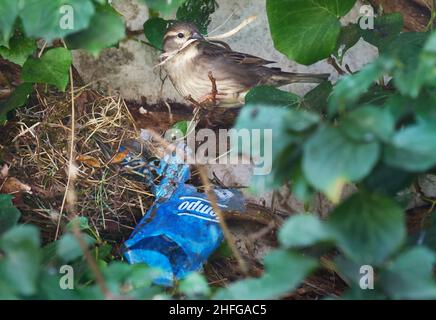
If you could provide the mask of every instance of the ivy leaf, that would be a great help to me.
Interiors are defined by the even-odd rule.
[[[374,19],[374,29],[370,29],[362,30],[361,33],[364,40],[373,45],[377,47],[382,54],[386,48],[401,32],[404,24],[403,17],[401,13],[393,13],[391,14],[385,15],[378,17]]]
[[[151,45],[160,50],[164,49],[163,48],[163,39],[166,31],[171,21],[165,20],[161,18],[151,18],[146,21],[143,26],[145,35]]]
[[[413,180],[413,175],[403,170],[397,168],[393,168],[385,164],[381,163],[373,171],[363,182],[364,185],[367,189],[390,196],[396,196],[398,192],[408,187],[412,184]]]
[[[164,15],[167,16],[173,13],[177,8],[183,4],[186,0],[173,0],[169,1],[155,0],[142,0],[149,8],[155,11],[158,11]]]
[[[5,232],[15,225],[16,225],[19,219],[21,214],[19,210],[14,207],[11,200],[12,200],[12,195],[0,194],[0,236]]]
[[[209,287],[208,283],[204,276],[200,274],[196,273],[192,273],[180,282],[179,289],[183,294],[187,295],[187,297],[191,299],[201,297],[205,297],[209,296],[211,291]]]
[[[338,82],[328,102],[328,114],[333,115],[339,111],[343,111],[355,104],[363,94],[367,92],[374,83],[377,80],[386,72],[390,71],[394,67],[395,63],[392,59],[386,58],[380,58],[361,69],[358,73],[344,77]]]
[[[423,123],[416,125],[410,126],[398,132],[394,137],[392,143],[386,147],[384,157],[385,162],[391,166],[413,172],[423,172],[431,168],[436,165],[436,126],[433,124]]]
[[[323,242],[333,240],[333,236],[330,232],[327,227],[319,218],[312,214],[299,214],[291,217],[287,220],[280,230],[278,237],[281,244],[284,248],[301,247],[307,247],[315,244],[319,242]]]
[[[380,283],[384,291],[386,291],[391,298],[396,299],[432,299],[436,298],[436,283],[433,277],[433,266],[435,262],[435,257],[433,252],[424,247],[415,247],[403,253],[390,263],[385,270],[383,270],[380,276]]]
[[[63,38],[68,35],[77,32],[86,28],[90,25],[91,18],[94,14],[95,10],[92,0],[26,0],[25,5],[20,15],[26,35],[29,37],[42,38],[47,41],[51,41],[58,38]],[[108,31],[104,29],[99,29],[102,34]],[[67,23],[71,23],[70,27]]]
[[[68,262],[73,261],[81,256],[83,256],[83,252],[78,240],[73,234],[67,233],[58,241],[57,248],[57,254],[63,261]],[[93,244],[96,241],[88,235],[82,233],[82,237],[88,246]]]
[[[16,35],[10,39],[9,48],[5,47],[0,47],[0,56],[12,62],[21,66],[24,64],[27,59],[37,48],[35,40],[30,39],[25,37],[21,35]]]
[[[36,227],[27,225],[20,225],[5,232],[0,240],[0,247],[5,253],[5,258],[0,261],[0,273],[9,284],[13,288],[21,294],[29,296],[35,293],[37,288],[36,284],[39,273],[41,258],[39,232]]]
[[[40,59],[33,58],[29,58],[23,66],[21,77],[24,82],[29,82],[49,84],[55,85],[60,90],[64,92],[69,80],[69,71],[72,61],[72,56],[70,51],[64,48],[56,48],[47,51]]]
[[[181,5],[177,11],[177,20],[189,22],[194,23],[199,29],[202,34],[207,34],[207,28],[211,21],[210,15],[214,13],[218,5],[215,0],[187,0]]]
[[[8,46],[9,40],[10,39],[15,21],[19,14],[23,4],[21,1],[13,0],[2,0],[0,3],[0,45],[4,46]]]
[[[385,54],[395,61],[396,66],[393,70],[392,74],[394,79],[394,83],[396,87],[403,95],[415,98],[419,96],[423,82],[423,75],[429,70],[422,69],[419,64],[421,52],[425,44],[428,37],[427,33],[415,32],[406,32],[398,35],[389,45],[385,50]]]
[[[257,279],[249,279],[236,282],[230,285],[228,288],[219,290],[214,297],[216,299],[230,300],[235,299],[259,300],[280,298],[283,295],[295,289],[303,279],[316,268],[317,264],[316,260],[301,255],[297,253],[291,252],[284,250],[276,250],[271,252],[266,256],[264,261],[265,267],[265,272],[263,276]]]
[[[337,207],[333,212],[328,222],[329,227],[335,235],[336,244],[345,254],[349,258],[356,263],[363,265],[376,265],[381,263],[403,244],[406,235],[404,214],[401,208],[389,198],[375,194],[360,192],[352,196]]]
[[[340,1],[332,0],[267,0],[267,13],[272,36],[276,48],[291,59],[303,64],[308,65],[328,57],[333,53],[341,31],[341,25],[338,19],[352,9],[356,1],[354,0],[344,0]]]
[[[11,111],[26,104],[28,97],[33,91],[33,83],[23,83],[15,89],[11,96],[5,101],[0,104],[0,122],[3,122],[7,120],[7,114]]]
[[[326,113],[327,109],[327,102],[330,95],[333,89],[333,85],[329,81],[325,81],[307,93],[301,100],[300,106],[303,108],[319,112],[320,113]]]
[[[293,106],[298,104],[300,97],[292,93],[281,90],[274,87],[268,86],[257,86],[249,91],[245,98],[246,105],[251,104],[266,105],[270,106],[285,107]]]
[[[352,48],[359,41],[362,36],[362,32],[360,27],[356,24],[352,24],[342,27],[341,32],[339,38],[337,42],[337,46],[334,53],[342,62],[342,59],[348,50]]]
[[[395,122],[393,117],[389,110],[373,106],[363,106],[346,114],[339,128],[349,137],[354,140],[362,142],[370,142],[379,139],[383,141],[389,141],[392,137],[394,133]]]
[[[349,182],[358,182],[367,176],[373,168],[379,158],[380,148],[377,143],[358,143],[349,139],[341,133],[339,129],[331,127],[321,127],[306,143],[304,147],[303,170],[308,181],[314,186],[326,194],[330,200],[336,203],[340,200],[343,186]]]
[[[89,28],[80,32],[74,34],[66,38],[66,42],[69,49],[85,49],[95,56],[99,54],[102,49],[115,45],[125,37],[125,26],[123,20],[117,12],[108,5],[98,7],[97,13],[93,16]]]

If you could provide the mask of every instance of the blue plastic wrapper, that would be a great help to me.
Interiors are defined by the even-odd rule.
[[[142,263],[161,270],[160,276],[154,280],[157,285],[173,286],[175,280],[182,279],[190,273],[200,270],[209,257],[221,244],[223,237],[219,222],[210,202],[205,194],[197,191],[195,187],[186,183],[190,176],[189,166],[182,163],[174,152],[156,163],[149,163],[143,158],[129,154],[122,164],[138,172],[150,187],[156,197],[154,204],[150,207],[124,245],[124,256],[129,263]],[[243,211],[245,206],[241,191],[230,189],[214,188],[217,202],[222,211]],[[155,184],[154,173],[162,176],[159,184]],[[179,148],[186,148],[182,144]]]

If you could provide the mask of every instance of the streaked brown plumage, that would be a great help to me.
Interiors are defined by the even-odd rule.
[[[210,71],[216,80],[218,92],[217,99],[221,106],[237,106],[244,103],[246,93],[252,88],[258,85],[269,85],[278,87],[292,83],[318,83],[328,79],[329,74],[304,74],[284,72],[279,68],[273,68],[266,66],[275,62],[247,54],[233,51],[225,44],[209,42],[204,38],[192,23],[178,22],[171,26],[167,31],[164,38],[164,51],[168,54],[179,51],[176,55],[164,63],[164,68],[177,91],[185,98],[190,96],[195,100],[200,102],[211,94],[212,85],[208,75]],[[182,48],[189,41],[193,42]]]

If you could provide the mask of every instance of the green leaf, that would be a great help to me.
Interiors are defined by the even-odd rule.
[[[39,231],[35,226],[21,225],[11,229],[5,232],[0,240],[0,247],[5,253],[5,258],[0,261],[0,274],[6,279],[7,283],[19,293],[28,296],[36,293],[36,286],[39,273],[41,258],[41,252],[39,246]]]
[[[255,104],[267,106],[288,107],[297,105],[300,99],[298,96],[292,93],[281,90],[274,87],[268,86],[257,86],[249,91],[245,98],[245,104]]]
[[[91,228],[89,224],[88,218],[83,216],[77,216],[69,222],[68,222],[67,226],[67,230],[72,231],[74,226],[77,225],[79,229],[79,230],[84,231],[82,230],[87,230],[91,229]]]
[[[257,279],[249,279],[236,282],[230,285],[228,288],[219,290],[213,299],[222,299],[227,300],[240,299],[255,300],[274,299],[279,298],[285,294],[290,292],[296,288],[304,278],[314,270],[317,266],[316,260],[301,255],[297,253],[291,252],[284,250],[276,250],[269,253],[265,258],[265,272],[263,276]]]
[[[68,35],[86,29],[90,24],[91,18],[94,14],[95,10],[92,0],[26,0],[25,5],[20,15],[26,35],[29,37],[40,38],[50,41],[59,38],[63,38]],[[109,31],[101,28],[100,32],[104,33]],[[71,21],[71,25],[67,24]]]
[[[355,104],[363,94],[367,92],[370,87],[386,72],[392,69],[394,65],[394,61],[386,58],[380,58],[366,66],[357,73],[355,74],[346,76],[339,81],[333,91],[332,95],[330,96],[328,110],[330,115],[333,115],[339,111],[343,111]]]
[[[180,131],[183,136],[187,135],[189,126],[189,122],[185,120],[186,121],[180,121],[174,124],[172,128],[176,130],[180,130]]]
[[[392,114],[386,109],[373,106],[363,106],[346,114],[343,119],[340,125],[340,129],[349,137],[354,140],[364,142],[370,142],[379,139],[382,141],[389,141],[394,134],[395,124]]]
[[[379,158],[380,148],[377,143],[358,143],[351,140],[344,136],[339,129],[331,127],[321,127],[307,142],[304,147],[303,171],[309,182],[328,196],[331,201],[339,202],[343,186],[349,182],[357,182],[366,177],[376,164]]]
[[[103,7],[99,7],[96,13],[92,18],[89,28],[69,36],[66,39],[67,46],[71,49],[85,49],[96,57],[100,52],[101,50],[115,45],[125,37],[125,27],[123,19],[117,12],[107,5]]]
[[[160,50],[164,49],[163,48],[163,39],[166,31],[171,21],[165,20],[161,18],[151,18],[146,21],[143,26],[145,35],[151,45]]]
[[[19,14],[23,4],[21,1],[15,0],[2,0],[0,3],[0,45],[7,46],[12,33],[15,21]]]
[[[332,240],[333,236],[330,232],[327,227],[319,218],[312,214],[298,214],[289,218],[282,227],[279,232],[278,238],[282,246],[286,248],[299,247],[307,247],[315,244],[319,242],[323,242]]]
[[[380,283],[384,291],[393,299],[436,299],[436,283],[433,277],[433,266],[435,262],[435,257],[433,252],[424,247],[414,247],[403,253],[390,263],[380,276]]]
[[[12,201],[12,195],[0,194],[0,236],[5,232],[15,225],[16,225],[21,215],[20,211],[13,206]]]
[[[169,15],[176,11],[177,8],[183,4],[186,0],[173,0],[169,1],[155,0],[140,0],[143,2],[151,9],[155,11],[158,11],[164,15],[168,16]]]
[[[22,36],[15,35],[17,36],[12,37],[9,44],[9,48],[5,47],[0,47],[0,56],[12,62],[21,66],[24,64],[27,59],[37,48],[35,40],[29,39]]]
[[[326,113],[327,109],[327,102],[330,95],[333,89],[333,85],[329,81],[325,81],[310,91],[302,98],[301,103],[302,108],[311,110],[316,111],[322,113]]]
[[[413,125],[399,131],[394,137],[392,143],[385,148],[384,160],[390,166],[406,170],[412,172],[423,172],[431,168],[436,165],[436,126],[433,124],[421,123],[423,124]]]
[[[21,77],[24,82],[31,82],[49,84],[55,85],[60,91],[65,91],[67,85],[69,80],[69,71],[72,61],[72,56],[70,51],[64,48],[56,48],[47,51],[40,59],[33,58],[29,58],[23,66]]]
[[[207,279],[202,275],[198,273],[192,273],[180,282],[179,290],[189,298],[209,297],[211,291],[208,284]]]
[[[207,28],[210,24],[211,20],[210,16],[214,13],[218,5],[215,0],[187,0],[181,5],[177,11],[177,20],[190,22],[195,24],[199,29],[202,34],[207,34]]]
[[[393,168],[382,163],[374,169],[372,173],[363,181],[364,186],[369,190],[380,193],[390,196],[396,196],[398,192],[409,187],[412,184],[414,176],[409,173],[401,169]]]
[[[406,235],[404,214],[401,208],[389,198],[375,194],[370,194],[363,191],[352,196],[337,207],[333,212],[328,222],[329,227],[335,235],[335,239],[338,246],[345,254],[349,258],[356,263],[363,265],[376,265],[381,263],[398,249],[402,245]]]
[[[343,58],[347,51],[353,47],[360,39],[362,35],[361,28],[356,24],[350,24],[342,27],[341,32],[339,38],[337,42],[337,47],[334,52],[337,58],[338,57],[341,62]]]
[[[3,122],[7,120],[7,114],[11,111],[26,104],[28,97],[33,91],[33,83],[23,83],[15,89],[11,96],[5,101],[0,103],[0,122]]]
[[[369,29],[361,30],[362,37],[369,43],[377,47],[382,54],[386,48],[395,38],[399,34],[401,33],[404,24],[403,17],[401,13],[394,13],[385,15],[378,17],[374,19],[374,29]]]
[[[396,87],[402,94],[413,98],[417,98],[421,90],[424,78],[422,75],[429,71],[419,67],[420,55],[428,36],[426,33],[416,32],[406,32],[398,35],[395,39],[386,49],[385,55],[387,55],[392,59],[394,59],[396,67],[393,70],[394,83]]]
[[[67,233],[58,241],[57,248],[57,254],[62,260],[66,262],[70,262],[82,256],[83,256],[83,251],[77,238],[73,234]],[[89,247],[91,245],[96,241],[88,235],[82,233],[83,239]]]
[[[292,59],[302,64],[308,65],[328,57],[333,53],[341,31],[341,25],[338,19],[352,9],[356,1],[354,0],[344,0],[340,1],[332,0],[267,0],[267,13],[272,36],[275,46],[278,50]]]

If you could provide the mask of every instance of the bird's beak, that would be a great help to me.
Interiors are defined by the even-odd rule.
[[[202,40],[203,38],[203,37],[200,33],[196,32],[193,32],[189,38],[189,40]]]

